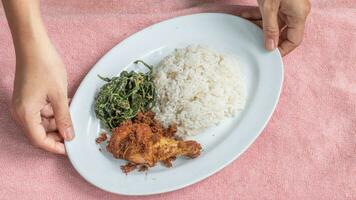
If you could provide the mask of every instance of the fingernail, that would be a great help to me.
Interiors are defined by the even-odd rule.
[[[266,42],[266,46],[267,50],[271,50],[270,51],[275,49],[276,47],[275,48],[275,43],[273,39],[267,39]]]
[[[65,136],[66,138],[64,139],[68,140],[72,140],[74,137],[74,132],[73,127],[68,127],[65,131]]]

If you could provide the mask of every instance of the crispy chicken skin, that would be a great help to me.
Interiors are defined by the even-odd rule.
[[[166,129],[158,122],[154,118],[154,113],[150,112],[139,113],[135,119],[124,122],[118,127],[114,129],[110,140],[108,144],[107,149],[115,158],[128,160],[130,167],[122,167],[123,171],[126,172],[134,169],[133,165],[139,165],[149,167],[154,166],[157,162],[161,161],[164,165],[168,167],[172,166],[171,162],[178,156],[186,156],[192,158],[194,158],[200,155],[201,148],[200,144],[194,141],[186,141],[175,139],[173,136],[176,131],[176,126],[172,125]],[[129,170],[123,170],[128,168]]]

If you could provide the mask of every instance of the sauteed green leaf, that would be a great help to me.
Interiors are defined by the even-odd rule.
[[[146,73],[130,71],[130,72],[125,71],[121,72],[120,76],[109,78],[98,75],[98,77],[107,82],[106,84],[102,86],[96,98],[95,105],[95,111],[96,115],[106,127],[112,129],[118,126],[122,122],[126,120],[131,119],[136,116],[138,112],[144,112],[151,109],[156,104],[156,93],[152,75],[152,67],[141,60],[138,60],[133,63],[136,64],[141,63],[150,70]]]

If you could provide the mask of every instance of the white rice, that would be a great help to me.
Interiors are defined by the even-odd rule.
[[[164,126],[168,126],[169,124],[176,123],[178,128],[177,135],[181,137],[197,134],[207,127],[217,124],[227,118],[232,117],[245,107],[245,98],[244,85],[240,73],[238,63],[233,57],[223,55],[206,47],[198,45],[193,45],[182,49],[176,49],[174,52],[163,59],[154,70],[154,80],[158,95],[157,106],[153,109],[156,113],[156,119],[162,122]]]

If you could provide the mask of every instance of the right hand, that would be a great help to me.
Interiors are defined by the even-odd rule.
[[[282,56],[285,56],[302,43],[303,37],[306,20],[311,8],[310,4],[308,0],[258,0],[259,9],[251,9],[247,11],[242,13],[241,16],[250,20],[254,21],[257,25],[261,25],[264,33],[265,46],[267,50],[273,50],[278,47],[280,51]]]
[[[12,114],[15,119],[24,129],[26,135],[33,145],[53,153],[61,154],[65,154],[65,148],[63,143],[63,139],[70,140],[74,138],[74,133],[68,106],[67,91],[67,76],[64,64],[49,40],[44,40],[40,42],[36,41],[30,41],[34,43],[27,46],[31,48],[21,50],[21,52],[17,52],[17,63],[12,101]]]

